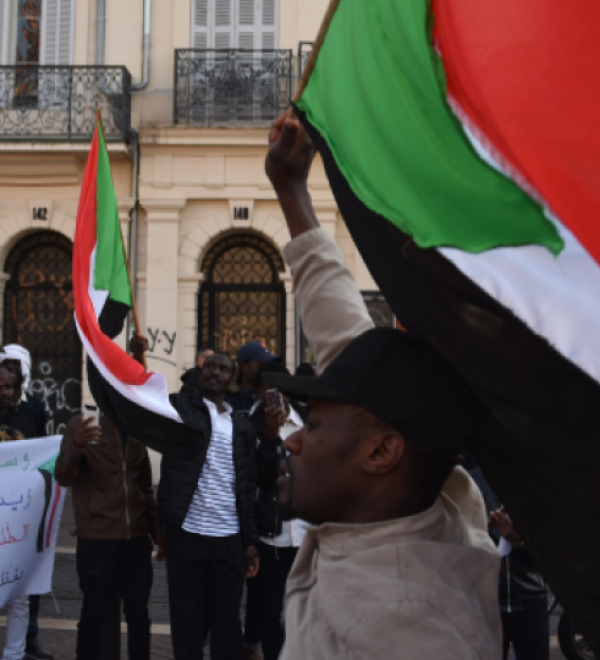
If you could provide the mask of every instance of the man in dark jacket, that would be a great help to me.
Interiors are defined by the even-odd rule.
[[[171,401],[187,425],[198,429],[198,452],[193,460],[184,461],[163,457],[158,499],[159,513],[165,529],[171,629],[175,660],[196,660],[202,653],[203,616],[207,598],[210,604],[211,660],[243,660],[243,642],[239,612],[245,576],[254,576],[258,570],[258,555],[255,546],[254,502],[256,490],[256,433],[249,423],[236,415],[224,400],[233,376],[233,366],[229,356],[216,354],[206,359],[200,376],[202,396],[197,390],[184,387],[180,393],[171,396]]]
[[[180,377],[184,387],[187,386],[199,390],[200,384],[200,376],[205,359],[215,352],[209,348],[205,347],[200,349],[197,354],[197,365],[184,372],[184,374]]]
[[[547,610],[548,596],[546,584],[529,551],[504,509],[500,508],[490,514],[490,528],[498,532],[502,539],[499,547],[502,558],[499,592],[503,631],[503,658],[506,660],[511,646],[519,660],[548,660],[550,656],[548,615]]]
[[[133,437],[126,436],[102,413],[97,427],[93,418],[84,419],[80,416],[71,419],[65,430],[55,471],[56,479],[62,486],[71,487],[77,532],[76,564],[83,600],[78,628],[76,653],[78,660],[100,660],[102,628],[109,598],[117,580],[123,604],[128,628],[128,657],[132,660],[150,660],[150,623],[148,603],[153,577],[151,540],[160,545],[158,518],[152,485],[151,466],[146,448]],[[145,343],[142,337],[136,343]]]
[[[270,353],[266,347],[259,341],[254,341],[246,344],[239,349],[236,355],[237,369],[236,383],[237,387],[235,391],[228,392],[226,396],[226,400],[236,412],[248,414],[253,405],[257,400],[257,396],[254,390],[254,381],[258,372],[262,365],[278,360],[278,356]]]
[[[264,660],[277,660],[284,644],[283,607],[286,581],[305,533],[306,523],[300,520],[282,521],[278,506],[279,490],[276,483],[281,471],[281,462],[286,455],[281,443],[290,436],[303,428],[305,420],[305,410],[282,395],[280,401],[283,406],[276,406],[267,400],[268,380],[271,373],[290,375],[287,369],[281,362],[271,362],[262,366],[255,379],[255,390],[259,399],[251,411],[249,419],[258,432],[257,466],[259,494],[257,500],[257,526],[260,537],[258,548],[262,568],[256,579],[258,626]]]
[[[18,412],[29,418],[35,427],[35,437],[46,437],[46,416],[43,402],[28,391],[30,386],[31,358],[28,350],[17,344],[11,344],[5,346],[0,354],[0,364],[10,372],[13,377],[13,385],[14,391],[13,400]]]

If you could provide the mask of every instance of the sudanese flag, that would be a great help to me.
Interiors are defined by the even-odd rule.
[[[82,186],[77,218],[73,258],[73,283],[75,303],[75,318],[79,336],[88,355],[88,380],[92,394],[103,413],[123,431],[135,437],[152,449],[176,458],[188,458],[193,455],[198,441],[198,431],[184,425],[180,416],[170,403],[166,382],[161,374],[147,371],[143,366],[119,347],[113,340],[122,330],[125,319],[132,306],[132,295],[123,245],[115,191],[101,123],[97,121]]]
[[[467,381],[485,407],[481,433],[471,449],[564,606],[571,610],[590,642],[600,650],[600,528],[596,515],[600,494],[600,133],[600,43],[595,36],[600,20],[600,4],[593,0],[578,0],[568,7],[557,0],[457,0],[400,2],[396,0],[340,0],[305,89],[294,106],[321,153],[339,209],[370,271],[404,328],[430,342]]]

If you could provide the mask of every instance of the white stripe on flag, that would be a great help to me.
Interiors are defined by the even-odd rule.
[[[453,248],[439,248],[440,252],[468,277],[502,305],[509,309],[533,331],[545,339],[560,353],[600,383],[600,307],[597,302],[600,285],[600,267],[568,229],[546,210],[547,217],[554,223],[565,243],[563,251],[556,258],[547,248],[536,245],[492,249],[476,255]],[[465,128],[465,132],[478,153],[488,164],[506,175],[503,169],[473,133]]]
[[[79,335],[86,351],[104,379],[123,396],[135,404],[152,412],[177,422],[183,423],[178,413],[169,402],[169,394],[165,378],[159,373],[153,373],[149,379],[142,385],[126,385],[114,376],[100,359],[89,341],[81,329],[75,314],[75,319]]]

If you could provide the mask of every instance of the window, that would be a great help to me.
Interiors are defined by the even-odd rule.
[[[208,48],[225,49],[236,48],[252,50],[272,50],[278,47],[277,31],[278,21],[278,0],[192,0],[192,25],[191,44],[193,49],[203,49]]]
[[[17,0],[16,35],[16,64],[40,64],[41,15],[41,6],[42,0]]]
[[[72,65],[75,17],[75,0],[0,0],[0,64],[7,65],[19,64],[64,65]]]
[[[199,303],[198,346],[208,346],[227,353],[233,357],[241,346],[250,341],[261,341],[273,354],[285,355],[285,289],[278,275],[285,269],[280,253],[269,243],[253,233],[234,233],[217,242],[207,253],[203,260],[202,271],[205,277],[199,293]]]
[[[26,107],[37,103],[39,69],[34,65],[40,64],[41,16],[41,6],[42,0],[17,0],[16,13],[16,49],[15,58],[17,66],[15,76],[15,104],[19,107]]]

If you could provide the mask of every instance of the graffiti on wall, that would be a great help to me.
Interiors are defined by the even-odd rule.
[[[62,433],[69,418],[80,411],[81,383],[79,379],[71,377],[57,380],[54,376],[52,365],[44,360],[34,370],[36,377],[32,377],[30,385],[31,393],[40,399],[44,404],[47,420],[47,434],[52,435]]]
[[[148,327],[148,339],[149,345],[147,357],[150,359],[154,359],[171,365],[176,366],[174,350],[176,342],[177,332],[170,333],[160,328],[152,328]]]

